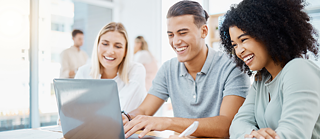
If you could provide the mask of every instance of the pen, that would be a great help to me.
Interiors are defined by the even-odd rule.
[[[196,131],[197,128],[199,123],[198,121],[194,121],[193,124],[192,124],[184,131],[178,136],[181,137],[189,136]]]

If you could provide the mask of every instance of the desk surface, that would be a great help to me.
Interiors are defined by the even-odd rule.
[[[57,126],[47,126],[49,127],[45,127],[33,129],[25,129],[8,131],[0,132],[0,139],[64,139],[61,131],[61,127]],[[161,137],[164,139],[168,138],[171,135],[175,135],[179,134],[172,131],[153,131],[147,134],[148,135],[160,137]],[[138,134],[142,131],[139,131],[135,134]],[[213,139],[220,139],[218,138],[210,138]],[[211,139],[209,138],[204,138],[207,139]],[[200,139],[202,138],[197,138]]]

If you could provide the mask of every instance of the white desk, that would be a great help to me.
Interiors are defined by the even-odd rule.
[[[33,129],[25,129],[15,130],[0,132],[0,139],[64,139],[63,136],[62,131],[60,126],[47,126],[49,127],[45,127]],[[155,136],[164,138],[164,139],[169,137],[171,135],[175,135],[179,134],[172,131],[153,131],[147,134],[148,135]],[[219,139],[217,138],[204,138],[207,139]],[[142,131],[139,131],[135,133],[138,134]]]

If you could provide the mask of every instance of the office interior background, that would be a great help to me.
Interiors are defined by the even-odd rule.
[[[34,128],[52,125],[56,125],[58,116],[55,94],[53,87],[52,80],[59,77],[60,69],[60,54],[63,50],[68,48],[73,45],[71,33],[73,29],[81,29],[84,33],[84,43],[81,49],[85,51],[90,57],[94,41],[101,27],[112,21],[122,22],[128,31],[129,37],[129,46],[133,47],[135,37],[139,35],[144,36],[149,45],[150,50],[157,60],[159,67],[166,61],[176,56],[168,42],[166,30],[166,14],[170,6],[180,0],[0,0],[0,132],[3,131],[27,128]],[[238,3],[242,0],[194,0],[201,4],[207,12],[211,15],[210,18],[219,17],[229,9],[230,5]],[[305,9],[312,19],[311,22],[318,31],[320,30],[320,0],[306,0],[309,4]],[[217,35],[215,35],[216,27],[210,24],[218,24],[216,20],[212,19],[208,24],[209,28],[213,32],[207,38],[206,42],[217,51],[221,51]],[[169,100],[157,113],[158,116],[173,116]],[[311,55],[310,59],[320,66],[320,60],[316,61]]]

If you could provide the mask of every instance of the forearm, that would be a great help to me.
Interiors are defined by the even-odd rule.
[[[132,119],[139,115],[141,115],[152,116],[153,114],[152,113],[148,113],[147,111],[143,109],[138,107],[138,108],[130,112],[129,113],[129,114]]]
[[[138,115],[145,115],[143,111],[140,109],[138,108],[128,113],[132,119],[134,118]]]
[[[150,116],[154,115],[164,102],[165,101],[153,95],[149,94],[148,94],[140,106],[136,109],[130,112],[129,111],[129,116],[130,114],[131,118],[134,118],[139,115],[143,115]]]
[[[199,125],[197,129],[192,135],[192,136],[203,137],[228,137],[229,135],[229,129],[232,119],[229,118],[225,116],[214,116],[216,117],[202,118],[197,119],[177,118],[168,118],[170,125],[168,129],[168,130],[172,130],[181,133],[189,126],[195,121],[199,121]]]

